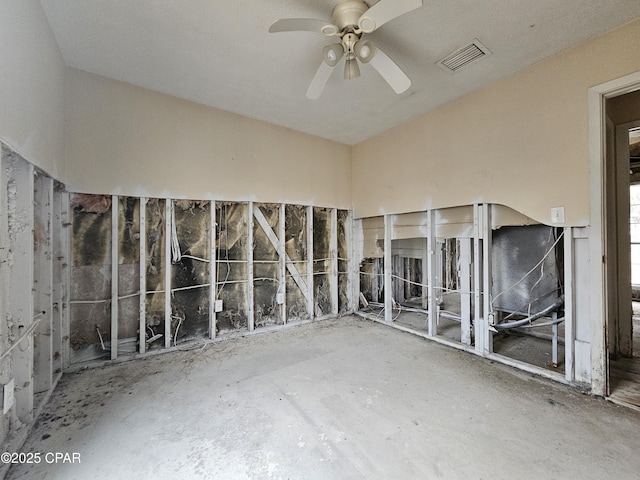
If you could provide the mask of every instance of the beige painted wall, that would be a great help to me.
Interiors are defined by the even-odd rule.
[[[351,208],[351,148],[347,146],[141,88],[73,69],[67,69],[66,185],[70,191],[160,197],[293,203],[344,208]]]
[[[35,0],[1,0],[0,5],[0,140],[33,164],[41,168],[55,178],[62,179],[64,159],[64,62],[39,1]]]
[[[564,206],[567,225],[587,225],[589,221],[588,88],[640,70],[640,48],[629,48],[640,43],[640,21],[636,21],[579,47],[532,66],[526,70],[459,99],[354,147],[353,152],[353,198],[356,217],[362,217],[486,202],[506,205],[540,222],[551,223],[550,207]]]

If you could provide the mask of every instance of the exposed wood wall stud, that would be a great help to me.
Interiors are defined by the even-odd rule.
[[[565,298],[564,303],[564,313],[565,319],[564,323],[565,355],[565,379],[571,382],[575,380],[575,363],[574,359],[575,345],[575,305],[574,280],[574,264],[575,260],[574,253],[573,227],[564,227],[564,294]]]
[[[412,284],[409,282],[413,279],[411,264],[411,259],[407,257],[403,257],[403,273],[402,277],[408,281],[403,282],[403,286],[402,290],[403,296],[401,300],[405,301],[406,300],[411,297],[411,288]]]
[[[209,278],[210,284],[209,307],[209,338],[213,340],[216,336],[217,324],[216,325],[217,315],[215,305],[217,298],[217,256],[216,251],[217,247],[216,240],[216,202],[211,200],[210,205],[210,249]]]
[[[34,287],[34,311],[40,314],[40,321],[34,332],[34,394],[48,391],[53,386],[53,311],[53,269],[52,240],[53,230],[52,225],[53,209],[53,179],[43,174],[37,174],[34,180]]]
[[[386,322],[392,322],[393,318],[393,304],[392,261],[392,221],[393,217],[386,213],[384,216],[384,290],[385,288],[384,297],[384,318]]]
[[[247,249],[247,262],[246,266],[247,288],[248,320],[248,331],[254,331],[255,326],[254,305],[253,256],[254,242],[253,237],[254,219],[254,203],[250,201],[248,204],[248,214],[247,218],[248,226],[248,231],[246,247]]]
[[[349,310],[353,312],[357,311],[359,308],[359,297],[360,285],[359,264],[357,260],[359,257],[356,252],[356,237],[355,233],[356,229],[356,221],[354,220],[353,211],[349,209],[347,219],[347,225],[345,229],[347,235],[348,257],[347,262],[349,275],[349,279],[348,283],[349,287],[348,296],[349,306]]]
[[[330,215],[329,249],[330,257],[330,263],[329,276],[331,300],[331,311],[332,315],[338,315],[339,310],[338,274],[338,239],[337,212],[337,208],[332,208]]]
[[[62,359],[62,368],[64,369],[68,367],[70,363],[70,315],[70,305],[71,265],[71,249],[70,245],[71,223],[70,197],[69,192],[61,192],[60,200],[61,206],[60,211],[60,216],[62,228],[60,237],[61,267],[60,281],[61,295],[59,298],[61,310],[61,323]]]
[[[314,300],[314,265],[313,256],[314,258],[313,249],[313,222],[314,214],[312,205],[306,208],[306,221],[307,249],[307,283],[308,287],[307,306],[309,317],[313,319],[315,315]]]
[[[111,206],[111,297],[111,360],[117,359],[118,353],[118,283],[119,277],[119,233],[118,229],[119,225],[119,197],[113,194]]]
[[[7,208],[21,215],[18,219],[16,213],[8,218],[10,246],[13,256],[13,262],[11,266],[11,281],[9,285],[9,315],[13,324],[14,341],[19,341],[19,347],[12,350],[12,365],[15,382],[15,406],[18,419],[25,424],[32,420],[34,401],[33,363],[34,359],[33,336],[29,331],[34,321],[34,305],[32,292],[33,284],[33,261],[34,257],[33,246],[34,192],[34,171],[32,165],[17,157],[12,157],[1,165],[8,173],[2,180],[8,182],[2,186],[2,194],[8,193]]]
[[[482,204],[483,250],[483,299],[484,333],[485,337],[484,344],[484,354],[487,355],[493,352],[493,335],[489,327],[490,324],[493,320],[492,297],[492,229],[491,204]]]
[[[171,344],[171,326],[172,314],[171,299],[172,295],[171,290],[172,286],[171,277],[172,266],[171,251],[172,219],[172,215],[173,201],[168,198],[165,201],[165,224],[164,228],[165,240],[165,276],[164,283],[165,297],[164,299],[165,321],[164,344],[165,348],[170,348]]]
[[[428,287],[429,277],[429,271],[428,267],[429,263],[429,239],[424,237],[423,247],[422,260],[422,271],[421,282],[423,286],[421,287],[422,293],[422,308],[428,309],[429,303],[428,305],[429,293]]]
[[[139,338],[139,353],[143,354],[146,350],[146,272],[147,268],[146,263],[146,241],[147,237],[146,230],[146,212],[147,198],[141,197],[139,207],[139,219],[140,223],[139,228],[139,250],[140,254],[139,263]]]
[[[436,236],[435,214],[434,210],[427,211],[428,221],[428,232],[427,237],[428,263],[427,267],[428,273],[427,277],[428,289],[428,335],[433,336],[437,335],[438,314],[436,284],[438,262],[436,256],[438,246]]]
[[[280,305],[280,313],[283,325],[287,323],[286,273],[287,267],[287,258],[285,246],[286,240],[286,217],[285,204],[280,204],[279,209],[279,246],[278,250],[279,256],[279,287],[278,292],[282,298],[282,302]]]
[[[460,268],[459,272],[460,284],[458,287],[461,291],[460,295],[461,305],[461,342],[471,346],[471,255],[471,239],[467,238],[459,238],[459,244],[460,248],[459,255]]]
[[[54,280],[52,287],[52,328],[52,350],[53,354],[52,367],[54,373],[62,371],[63,365],[63,349],[62,320],[64,300],[64,293],[65,287],[63,279],[64,264],[66,263],[67,254],[66,245],[63,241],[66,229],[63,225],[62,214],[62,197],[67,195],[61,191],[61,187],[55,184],[53,193],[52,208],[52,276]]]
[[[473,257],[473,283],[474,293],[473,297],[474,307],[474,330],[475,350],[477,354],[484,355],[485,348],[484,343],[485,338],[484,327],[485,323],[483,315],[482,293],[483,287],[483,273],[482,236],[482,230],[481,226],[482,220],[482,212],[480,204],[474,204],[474,222]]]

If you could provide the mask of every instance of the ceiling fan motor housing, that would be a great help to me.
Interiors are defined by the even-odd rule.
[[[332,23],[336,25],[342,32],[349,27],[356,27],[360,18],[369,8],[367,4],[362,0],[342,0],[333,8],[332,19]]]

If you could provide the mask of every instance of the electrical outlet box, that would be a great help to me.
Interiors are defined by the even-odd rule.
[[[561,207],[552,207],[551,210],[551,222],[554,224],[564,224],[565,222],[565,213],[564,206],[559,206]]]
[[[280,305],[284,304],[285,300],[285,294],[283,293],[278,293],[276,297],[277,304]]]
[[[216,300],[215,303],[215,311],[216,313],[224,311],[223,310],[223,300]]]
[[[7,414],[13,406],[15,402],[15,397],[14,393],[15,389],[15,382],[12,378],[8,383],[3,386],[3,414]]]

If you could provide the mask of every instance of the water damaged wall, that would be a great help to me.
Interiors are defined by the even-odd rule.
[[[22,429],[34,419],[33,415],[56,384],[63,367],[69,363],[68,352],[69,339],[68,304],[69,292],[68,197],[59,183],[6,145],[0,143],[0,381],[2,409],[0,416],[0,441],[4,441],[13,430]],[[87,263],[100,264],[101,245],[97,245],[95,250],[88,249],[83,253],[90,259]],[[96,314],[96,322],[101,323],[101,314]]]
[[[111,283],[112,239],[111,230],[112,200],[110,196],[76,194],[71,196],[70,205],[72,209],[71,259],[70,314],[70,333],[71,361],[74,362],[107,356],[109,352],[105,340],[109,341],[111,326]]]
[[[305,290],[296,279],[300,278],[305,279],[309,277],[309,266],[310,252],[308,248],[311,236],[307,233],[311,231],[307,213],[311,208],[295,205],[285,205],[285,247],[287,267],[286,278],[286,295],[287,301],[286,310],[289,321],[305,319],[311,317],[311,312]]]
[[[216,274],[217,281],[216,290],[216,300],[222,303],[222,310],[216,314],[216,327],[219,332],[247,329],[249,316],[247,295],[248,287],[247,280],[248,266],[247,257],[248,249],[247,245],[249,232],[248,223],[248,204],[225,202],[217,205],[216,214],[217,221],[216,234],[217,257]]]
[[[265,328],[354,310],[355,303],[351,296],[351,263],[349,253],[351,219],[349,211],[296,205],[159,199],[77,194],[70,194],[72,215],[71,318],[70,346],[72,363],[167,348],[195,339]]]

